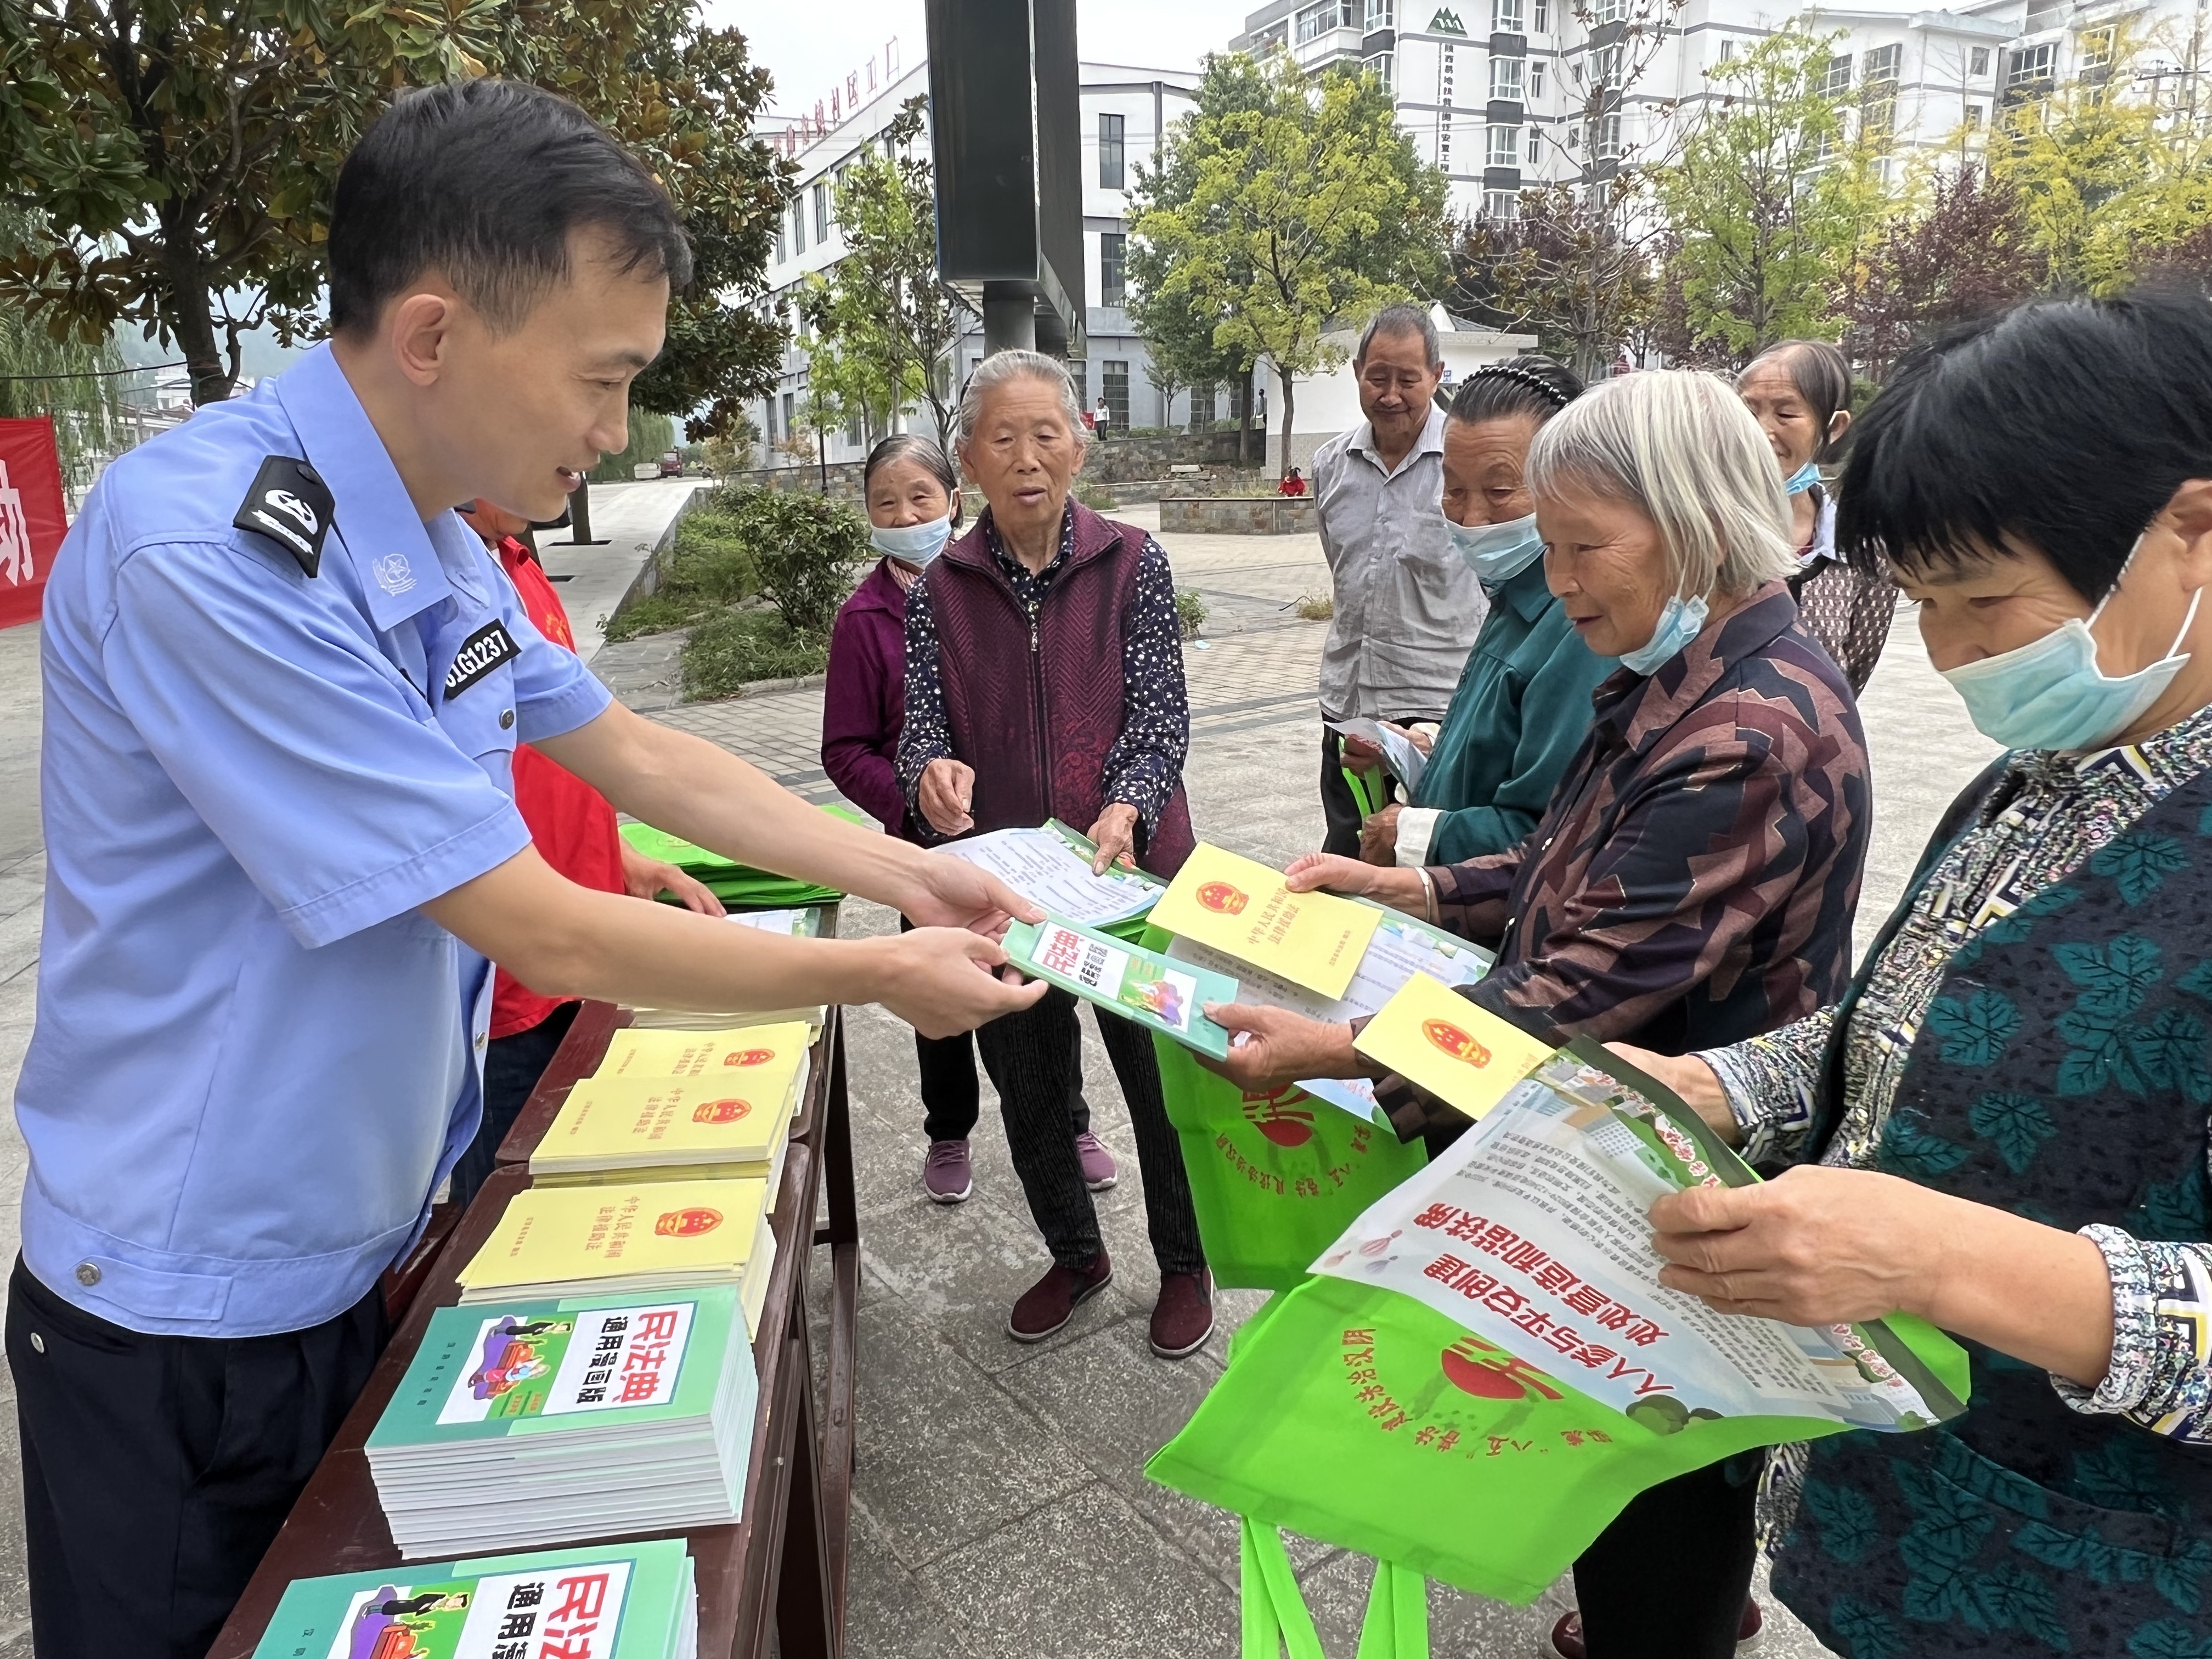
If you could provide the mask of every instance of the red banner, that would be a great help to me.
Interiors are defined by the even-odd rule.
[[[0,419],[0,628],[38,619],[46,581],[67,529],[66,505],[52,423],[50,417]]]

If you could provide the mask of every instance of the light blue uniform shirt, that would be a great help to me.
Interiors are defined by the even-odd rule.
[[[573,653],[544,641],[481,542],[450,512],[426,526],[327,346],[241,400],[211,407],[110,466],[62,547],[44,600],[42,805],[48,860],[37,1019],[15,1103],[31,1161],[21,1216],[23,1255],[40,1281],[94,1314],[143,1333],[236,1337],[305,1328],[349,1308],[418,1234],[433,1192],[474,1133],[489,995],[488,964],[416,908],[514,857],[531,839],[510,796],[514,744],[569,732],[602,713],[610,696]],[[305,458],[332,491],[336,509],[314,578],[278,541],[231,524],[267,456]],[[495,623],[520,649],[471,682]]]

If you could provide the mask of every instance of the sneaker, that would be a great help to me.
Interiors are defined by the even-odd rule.
[[[973,1190],[971,1163],[967,1139],[932,1141],[925,1158],[921,1179],[927,1194],[934,1203],[954,1206],[969,1199]]]
[[[1008,1321],[1008,1332],[1014,1340],[1024,1342],[1040,1341],[1066,1327],[1077,1306],[1104,1289],[1113,1280],[1109,1255],[1104,1249],[1080,1273],[1056,1264],[1017,1301]]]
[[[1091,1192],[1097,1193],[1109,1189],[1116,1185],[1118,1178],[1117,1164],[1109,1150],[1093,1134],[1087,1131],[1076,1135],[1074,1142],[1085,1184]]]
[[[1174,1360],[1189,1356],[1205,1345],[1213,1329],[1212,1283],[1209,1271],[1194,1273],[1163,1273],[1160,1293],[1150,1322],[1150,1345],[1157,1356]]]
[[[1588,1650],[1578,1612],[1571,1612],[1555,1622],[1540,1652],[1548,1659],[1588,1659]],[[1755,1598],[1747,1596],[1740,1619],[1736,1650],[1739,1655],[1753,1652],[1763,1642],[1763,1613]]]

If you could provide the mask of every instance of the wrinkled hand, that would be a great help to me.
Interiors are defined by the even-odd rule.
[[[1263,1005],[1212,1004],[1204,1007],[1205,1015],[1233,1034],[1228,1055],[1223,1061],[1199,1054],[1198,1062],[1253,1093],[1310,1079],[1361,1075],[1348,1024],[1315,1021],[1283,1009]]]
[[[1649,1212],[1655,1229],[1654,1249],[1668,1261],[1659,1279],[1669,1287],[1697,1296],[1721,1312],[1766,1317],[1812,1327],[1878,1318],[1899,1310],[1918,1313],[1940,1282],[1960,1202],[1903,1179],[1874,1171],[1807,1165],[1790,1169],[1771,1182],[1745,1188],[1700,1188],[1661,1198]]]
[[[925,1037],[941,1038],[963,1033],[1000,1016],[1034,1005],[1050,987],[1042,980],[1024,985],[996,941],[961,927],[925,926],[874,942],[885,953],[880,1003]]]
[[[964,763],[946,757],[931,762],[925,769],[917,793],[917,804],[925,818],[943,836],[961,835],[975,826],[970,812],[975,774],[973,768]]]
[[[1383,766],[1383,756],[1381,748],[1364,738],[1346,734],[1340,734],[1341,763],[1355,769],[1371,770]]]
[[[1095,874],[1102,874],[1112,865],[1133,869],[1133,839],[1139,816],[1134,805],[1118,802],[1108,805],[1087,833],[1098,848],[1091,866]]]
[[[1730,1109],[1718,1078],[1709,1064],[1694,1055],[1668,1056],[1618,1042],[1606,1044],[1606,1048],[1672,1090],[1732,1147],[1742,1145],[1742,1130]]]
[[[958,927],[994,940],[1001,938],[1011,921],[1039,921],[1044,912],[994,877],[962,860],[945,854],[929,854],[920,857],[915,888],[901,900],[898,908],[918,927]]]
[[[1375,866],[1339,855],[1315,853],[1299,856],[1285,870],[1285,884],[1291,892],[1301,892],[1322,890],[1348,896],[1362,896],[1371,890],[1379,872]]]
[[[621,860],[625,891],[634,898],[653,902],[663,890],[672,892],[684,907],[699,915],[720,918],[726,908],[710,889],[672,864],[643,856],[624,842],[622,845]]]
[[[1371,865],[1395,867],[1397,851],[1397,827],[1403,805],[1394,802],[1366,818],[1362,825],[1360,842],[1360,861]]]

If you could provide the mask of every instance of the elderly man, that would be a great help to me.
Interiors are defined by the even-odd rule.
[[[1324,721],[1367,716],[1401,723],[1442,719],[1488,607],[1479,579],[1453,552],[1440,505],[1444,416],[1433,401],[1443,369],[1435,325],[1420,308],[1401,305],[1384,309],[1368,325],[1353,362],[1364,422],[1318,449],[1311,467],[1321,538],[1332,576],[1335,611],[1321,669],[1319,699]],[[1320,785],[1328,852],[1357,857],[1363,817],[1384,804],[1379,794],[1363,802],[1346,769],[1370,767],[1376,756],[1363,744],[1346,754],[1339,733],[1324,725]]]

